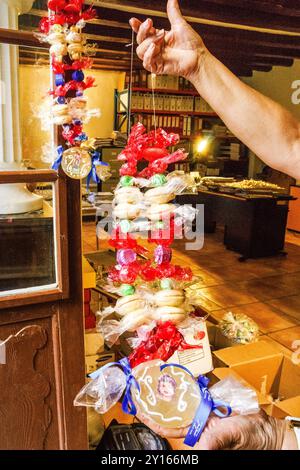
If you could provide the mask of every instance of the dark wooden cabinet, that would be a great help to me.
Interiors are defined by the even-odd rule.
[[[198,204],[204,205],[204,229],[206,233],[214,233],[217,224],[225,226],[224,237],[224,243],[227,248],[239,252],[245,258],[255,258],[276,255],[284,249],[286,225],[287,225],[288,207],[288,200],[285,198],[248,197],[236,196],[206,191],[201,191],[197,194],[184,194],[177,197],[176,202],[180,204],[190,204],[194,206]]]
[[[57,209],[55,213],[56,238],[58,257],[57,269],[58,285],[56,289],[41,291],[34,291],[0,298],[0,340],[5,342],[5,360],[0,361],[0,449],[24,449],[74,450],[87,448],[87,426],[85,409],[72,406],[74,398],[85,382],[83,306],[82,275],[80,183],[60,174],[56,184]],[[50,249],[44,256],[54,256]],[[54,180],[58,176],[54,172],[50,175]],[[0,174],[0,180],[7,180],[4,175]]]

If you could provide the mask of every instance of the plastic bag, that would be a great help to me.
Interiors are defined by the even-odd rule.
[[[121,397],[126,387],[126,377],[123,371],[117,366],[112,366],[105,369],[105,365],[99,376],[84,386],[74,399],[74,406],[81,406],[92,407],[100,414],[106,413],[109,409],[117,403]]]
[[[219,322],[219,327],[223,335],[236,343],[241,344],[245,344],[252,343],[258,340],[259,332],[259,327],[252,319],[247,316],[243,314],[236,314],[231,312],[227,312]]]
[[[252,389],[247,387],[240,382],[231,375],[212,386],[209,390],[214,401],[220,401],[224,402],[232,408],[232,412],[240,414],[248,414],[257,413],[259,410],[259,406],[256,392]]]
[[[110,347],[117,342],[120,336],[127,331],[136,331],[137,328],[143,325],[150,323],[153,319],[153,309],[149,307],[133,311],[123,316],[121,320],[106,320],[102,321],[102,318],[97,326],[97,330],[102,334],[107,345]],[[101,318],[101,312],[99,315]]]

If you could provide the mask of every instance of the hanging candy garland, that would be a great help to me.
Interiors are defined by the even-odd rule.
[[[117,264],[109,272],[110,285],[120,295],[115,306],[108,307],[101,313],[102,319],[99,326],[108,344],[113,344],[126,331],[135,332],[135,337],[131,338],[132,352],[129,357],[105,365],[90,375],[91,381],[81,389],[74,401],[74,405],[92,407],[101,414],[105,413],[122,398],[122,411],[135,416],[139,412],[162,428],[189,428],[184,443],[192,448],[199,439],[212,412],[220,418],[225,418],[233,412],[246,413],[258,408],[257,397],[245,400],[251,393],[239,384],[221,382],[208,390],[209,380],[201,374],[197,379],[186,366],[176,363],[165,363],[178,351],[189,355],[192,350],[204,350],[209,347],[202,321],[191,316],[193,305],[187,298],[185,289],[193,277],[191,269],[171,264],[172,253],[171,246],[174,239],[176,227],[176,207],[170,203],[187,185],[187,178],[173,173],[167,174],[168,164],[187,158],[182,149],[170,154],[168,147],[178,141],[178,137],[159,129],[146,134],[143,126],[139,122],[131,131],[126,148],[118,157],[124,162],[120,171],[121,179],[115,193],[113,216],[115,220],[115,227],[109,242],[116,250]],[[151,231],[147,241],[156,244],[152,260],[139,261],[137,255],[150,253],[138,243],[132,233],[146,228]],[[148,163],[143,171],[138,173],[137,162],[145,159]],[[114,312],[119,316],[120,320],[102,320]],[[194,213],[186,215],[180,211],[181,223],[186,216],[190,221]],[[185,335],[188,330],[192,332],[192,345]],[[142,193],[141,188],[146,188],[146,192]]]
[[[187,298],[186,289],[193,279],[191,268],[172,264],[172,244],[178,229],[186,220],[192,221],[196,213],[194,209],[178,208],[172,203],[175,197],[188,186],[189,177],[167,172],[169,164],[187,159],[187,155],[181,148],[172,153],[168,149],[179,142],[179,136],[156,128],[147,134],[143,125],[138,123],[131,130],[126,147],[117,158],[123,162],[120,172],[120,181],[115,191],[113,206],[114,227],[109,243],[116,251],[116,264],[108,273],[108,288],[119,295],[116,304],[101,311],[99,327],[108,345],[113,345],[126,330],[135,334],[130,340],[133,351],[128,357],[116,362],[107,364],[90,375],[91,381],[79,392],[74,401],[75,406],[92,406],[101,414],[107,412],[123,395],[122,408],[125,413],[136,415],[138,410],[162,428],[181,428],[190,426],[184,443],[193,447],[203,431],[210,414],[214,412],[220,419],[229,416],[233,410],[229,404],[232,394],[232,383],[228,388],[229,394],[224,393],[225,384],[215,385],[215,398],[208,388],[208,379],[199,372],[197,379],[186,366],[175,363],[166,363],[175,353],[190,350],[203,350],[203,357],[210,352],[206,329],[202,320],[192,315],[194,310],[192,298]],[[256,399],[244,401],[245,392],[238,384],[234,392],[235,401],[242,407],[233,411],[247,413],[251,409],[258,407]],[[136,240],[135,233],[148,231],[148,243],[156,245],[153,255]],[[117,313],[119,320],[104,320],[113,313]],[[224,391],[220,394],[226,401],[218,401],[218,386]],[[204,364],[204,373],[208,372],[213,365]],[[149,259],[145,261],[137,257],[146,253]],[[146,165],[142,171],[138,170],[139,161]],[[153,91],[154,110],[155,103]]]
[[[96,17],[96,10],[91,7],[83,10],[83,0],[48,0],[49,17],[42,18],[39,27],[40,32],[39,39],[50,44],[51,68],[54,75],[54,89],[49,92],[53,99],[51,109],[51,123],[62,127],[61,134],[66,143],[66,148],[60,145],[57,149],[57,156],[53,164],[52,168],[57,170],[60,166],[69,177],[76,179],[82,179],[87,177],[87,188],[92,178],[96,183],[107,180],[111,176],[108,165],[101,161],[101,156],[95,147],[95,141],[87,136],[83,129],[84,123],[94,116],[99,116],[99,110],[87,110],[87,101],[84,95],[85,90],[95,86],[95,79],[89,76],[85,77],[84,70],[92,67],[93,61],[90,56],[93,52],[93,46],[87,44],[82,32],[86,21]]]

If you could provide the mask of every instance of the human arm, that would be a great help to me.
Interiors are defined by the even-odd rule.
[[[201,38],[184,19],[180,12],[177,0],[168,0],[168,15],[171,26],[170,31],[159,31],[154,28],[153,23],[150,19],[143,23],[134,17],[131,21],[131,25],[136,32],[139,45],[137,49],[138,56],[143,60],[143,65],[148,71],[160,74],[170,74],[181,75],[190,80],[200,94],[209,104],[232,132],[260,158],[268,165],[295,178],[300,180],[300,124],[294,116],[277,103],[245,84],[208,51]]]

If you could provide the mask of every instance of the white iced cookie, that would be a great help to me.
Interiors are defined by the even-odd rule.
[[[187,313],[183,308],[176,307],[164,306],[165,307],[160,307],[156,308],[153,317],[154,320],[162,322],[170,321],[174,324],[176,325],[182,322],[186,319]]]
[[[117,204],[122,203],[129,203],[134,204],[138,202],[142,199],[142,194],[139,188],[135,187],[121,187],[115,191],[115,201]]]
[[[173,193],[169,193],[162,187],[157,187],[151,189],[146,192],[144,196],[146,201],[152,204],[164,204],[174,199],[175,195]]]
[[[121,321],[120,322],[120,327],[122,331],[134,331],[139,327],[150,322],[152,318],[150,314],[150,317],[149,315],[145,309],[140,309],[131,312],[122,317]]]
[[[157,221],[170,217],[171,213],[175,210],[176,206],[172,204],[152,204],[148,209],[146,212],[146,216],[151,220],[153,221]]]
[[[132,294],[134,295],[129,295],[118,299],[116,303],[116,311],[120,316],[124,316],[131,312],[141,309],[145,308],[145,301],[137,294]]]
[[[185,300],[185,296],[183,290],[169,289],[164,289],[166,290],[161,290],[155,293],[154,297],[154,301],[155,303],[158,307],[169,306],[179,307],[183,304]]]
[[[116,205],[113,210],[113,214],[116,218],[121,219],[125,219],[132,220],[138,217],[140,213],[140,207],[137,205],[125,203],[121,203],[117,205]]]
[[[195,413],[199,406],[201,401],[200,389],[196,382],[188,373],[181,369],[173,366],[169,366],[161,371],[160,368],[162,362],[157,360],[143,363],[133,369],[133,374],[140,386],[140,393],[136,388],[132,387],[132,393],[134,401],[139,411],[164,428],[182,428],[190,425],[194,419]]]

